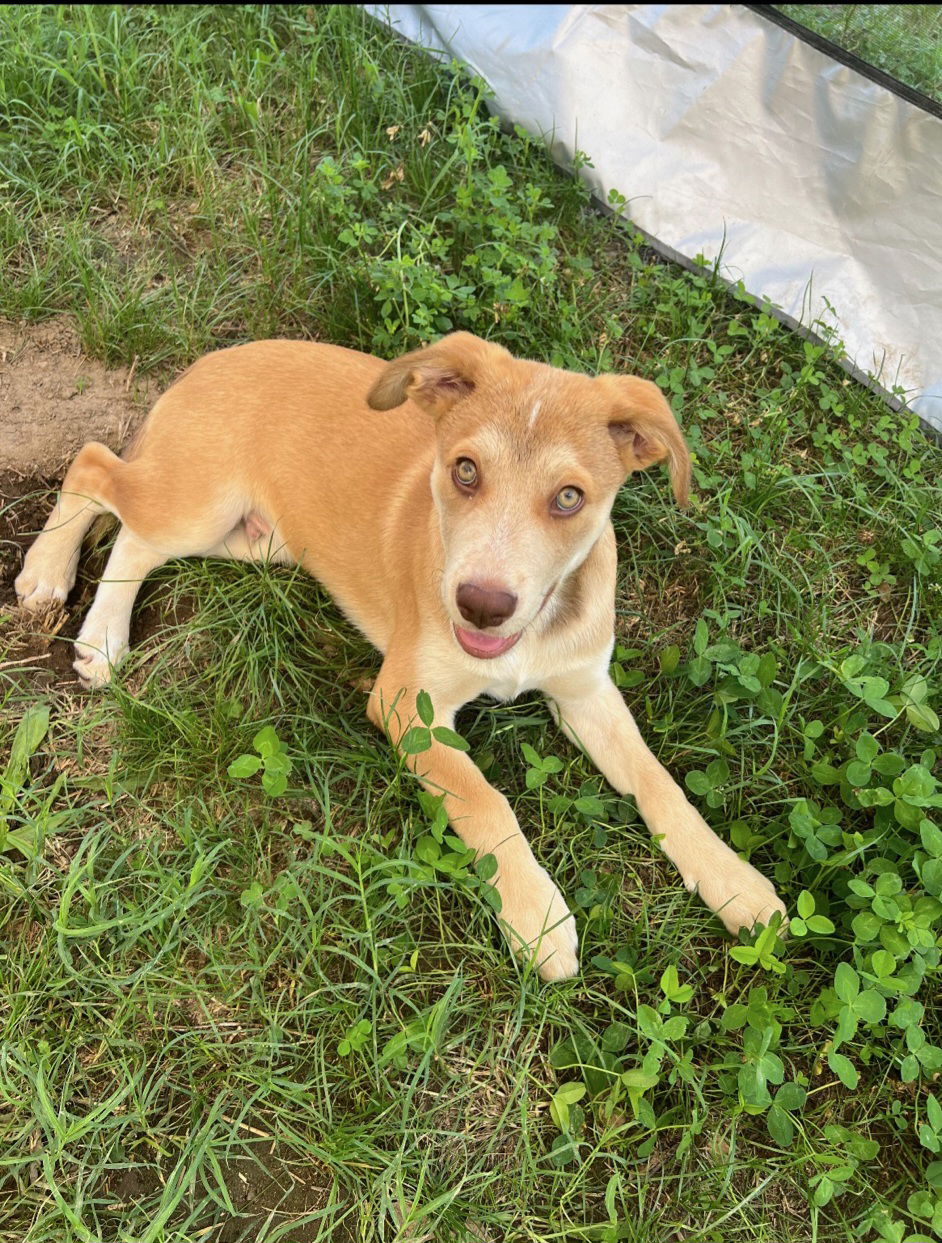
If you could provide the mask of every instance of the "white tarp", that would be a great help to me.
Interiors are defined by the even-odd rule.
[[[366,7],[414,43],[458,57],[491,85],[498,113],[546,139],[557,162],[568,165],[576,149],[587,154],[595,166],[581,171],[603,203],[612,187],[627,197],[629,218],[665,248],[687,258],[721,259],[720,273],[810,328],[817,319],[836,330],[853,364],[886,389],[902,385],[909,406],[942,431],[942,120],[831,58],[741,5],[399,5]]]

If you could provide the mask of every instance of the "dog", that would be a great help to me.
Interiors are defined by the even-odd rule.
[[[614,635],[616,544],[610,513],[616,493],[631,473],[665,462],[677,503],[687,504],[691,461],[680,429],[657,385],[634,376],[577,374],[517,358],[495,344],[458,331],[390,362],[333,345],[271,340],[219,350],[198,360],[157,402],[123,458],[92,441],[76,455],[49,520],[30,548],[15,586],[22,607],[35,612],[63,604],[74,582],[83,536],[96,516],[109,510],[121,523],[103,579],[76,642],[75,670],[86,686],[102,686],[127,649],[131,608],[143,578],[170,558],[196,556],[298,563],[326,587],[346,615],[384,655],[368,701],[368,716],[396,745],[415,721],[418,692],[431,696],[435,725],[451,726],[460,707],[483,693],[502,701],[533,689],[543,693],[557,722],[621,795],[632,795],[649,829],[684,880],[735,934],[786,912],[771,883],[716,836],[646,745],[609,671]],[[552,981],[578,973],[577,926],[559,889],[535,858],[506,798],[491,785],[466,753],[433,739],[430,749],[407,760],[426,789],[442,797],[452,827],[471,850],[496,857],[501,924],[512,948]]]

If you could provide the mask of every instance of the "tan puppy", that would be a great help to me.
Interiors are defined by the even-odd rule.
[[[615,493],[629,473],[666,460],[677,501],[685,504],[689,481],[689,456],[673,415],[656,385],[633,377],[588,377],[513,358],[503,349],[461,332],[391,363],[335,346],[275,340],[218,351],[197,362],[158,402],[123,460],[98,443],[87,444],[73,461],[50,519],[28,553],[15,587],[24,608],[38,610],[63,602],[73,586],[82,537],[96,514],[110,510],[122,523],[103,580],[77,641],[75,667],[85,684],[101,685],[127,649],[130,613],[141,579],[168,559],[187,555],[298,562],[328,588],[342,609],[385,656],[367,707],[370,719],[397,741],[414,720],[417,692],[426,690],[434,703],[436,724],[451,726],[459,707],[483,693],[505,700],[533,688],[544,692],[557,719],[620,793],[634,795],[644,820],[684,879],[734,932],[785,910],[769,882],[717,838],[645,744],[608,671],[613,642],[616,547],[609,516]],[[450,822],[467,846],[497,858],[502,923],[514,949],[534,957],[544,979],[562,979],[578,972],[576,925],[557,886],[535,859],[504,796],[491,787],[467,755],[436,742],[412,762],[427,789],[443,793]]]

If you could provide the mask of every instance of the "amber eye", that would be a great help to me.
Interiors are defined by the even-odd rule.
[[[582,505],[584,500],[584,493],[579,489],[573,486],[567,486],[560,490],[554,499],[553,506],[555,511],[565,514],[575,513]]]
[[[478,471],[474,462],[467,458],[458,458],[452,471],[455,482],[465,488],[472,488],[478,483]]]

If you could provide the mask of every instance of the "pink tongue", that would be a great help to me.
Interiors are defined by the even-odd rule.
[[[491,657],[499,655],[514,645],[519,637],[519,633],[509,636],[493,636],[478,632],[472,632],[455,626],[456,635],[462,647],[471,654],[483,657]]]

